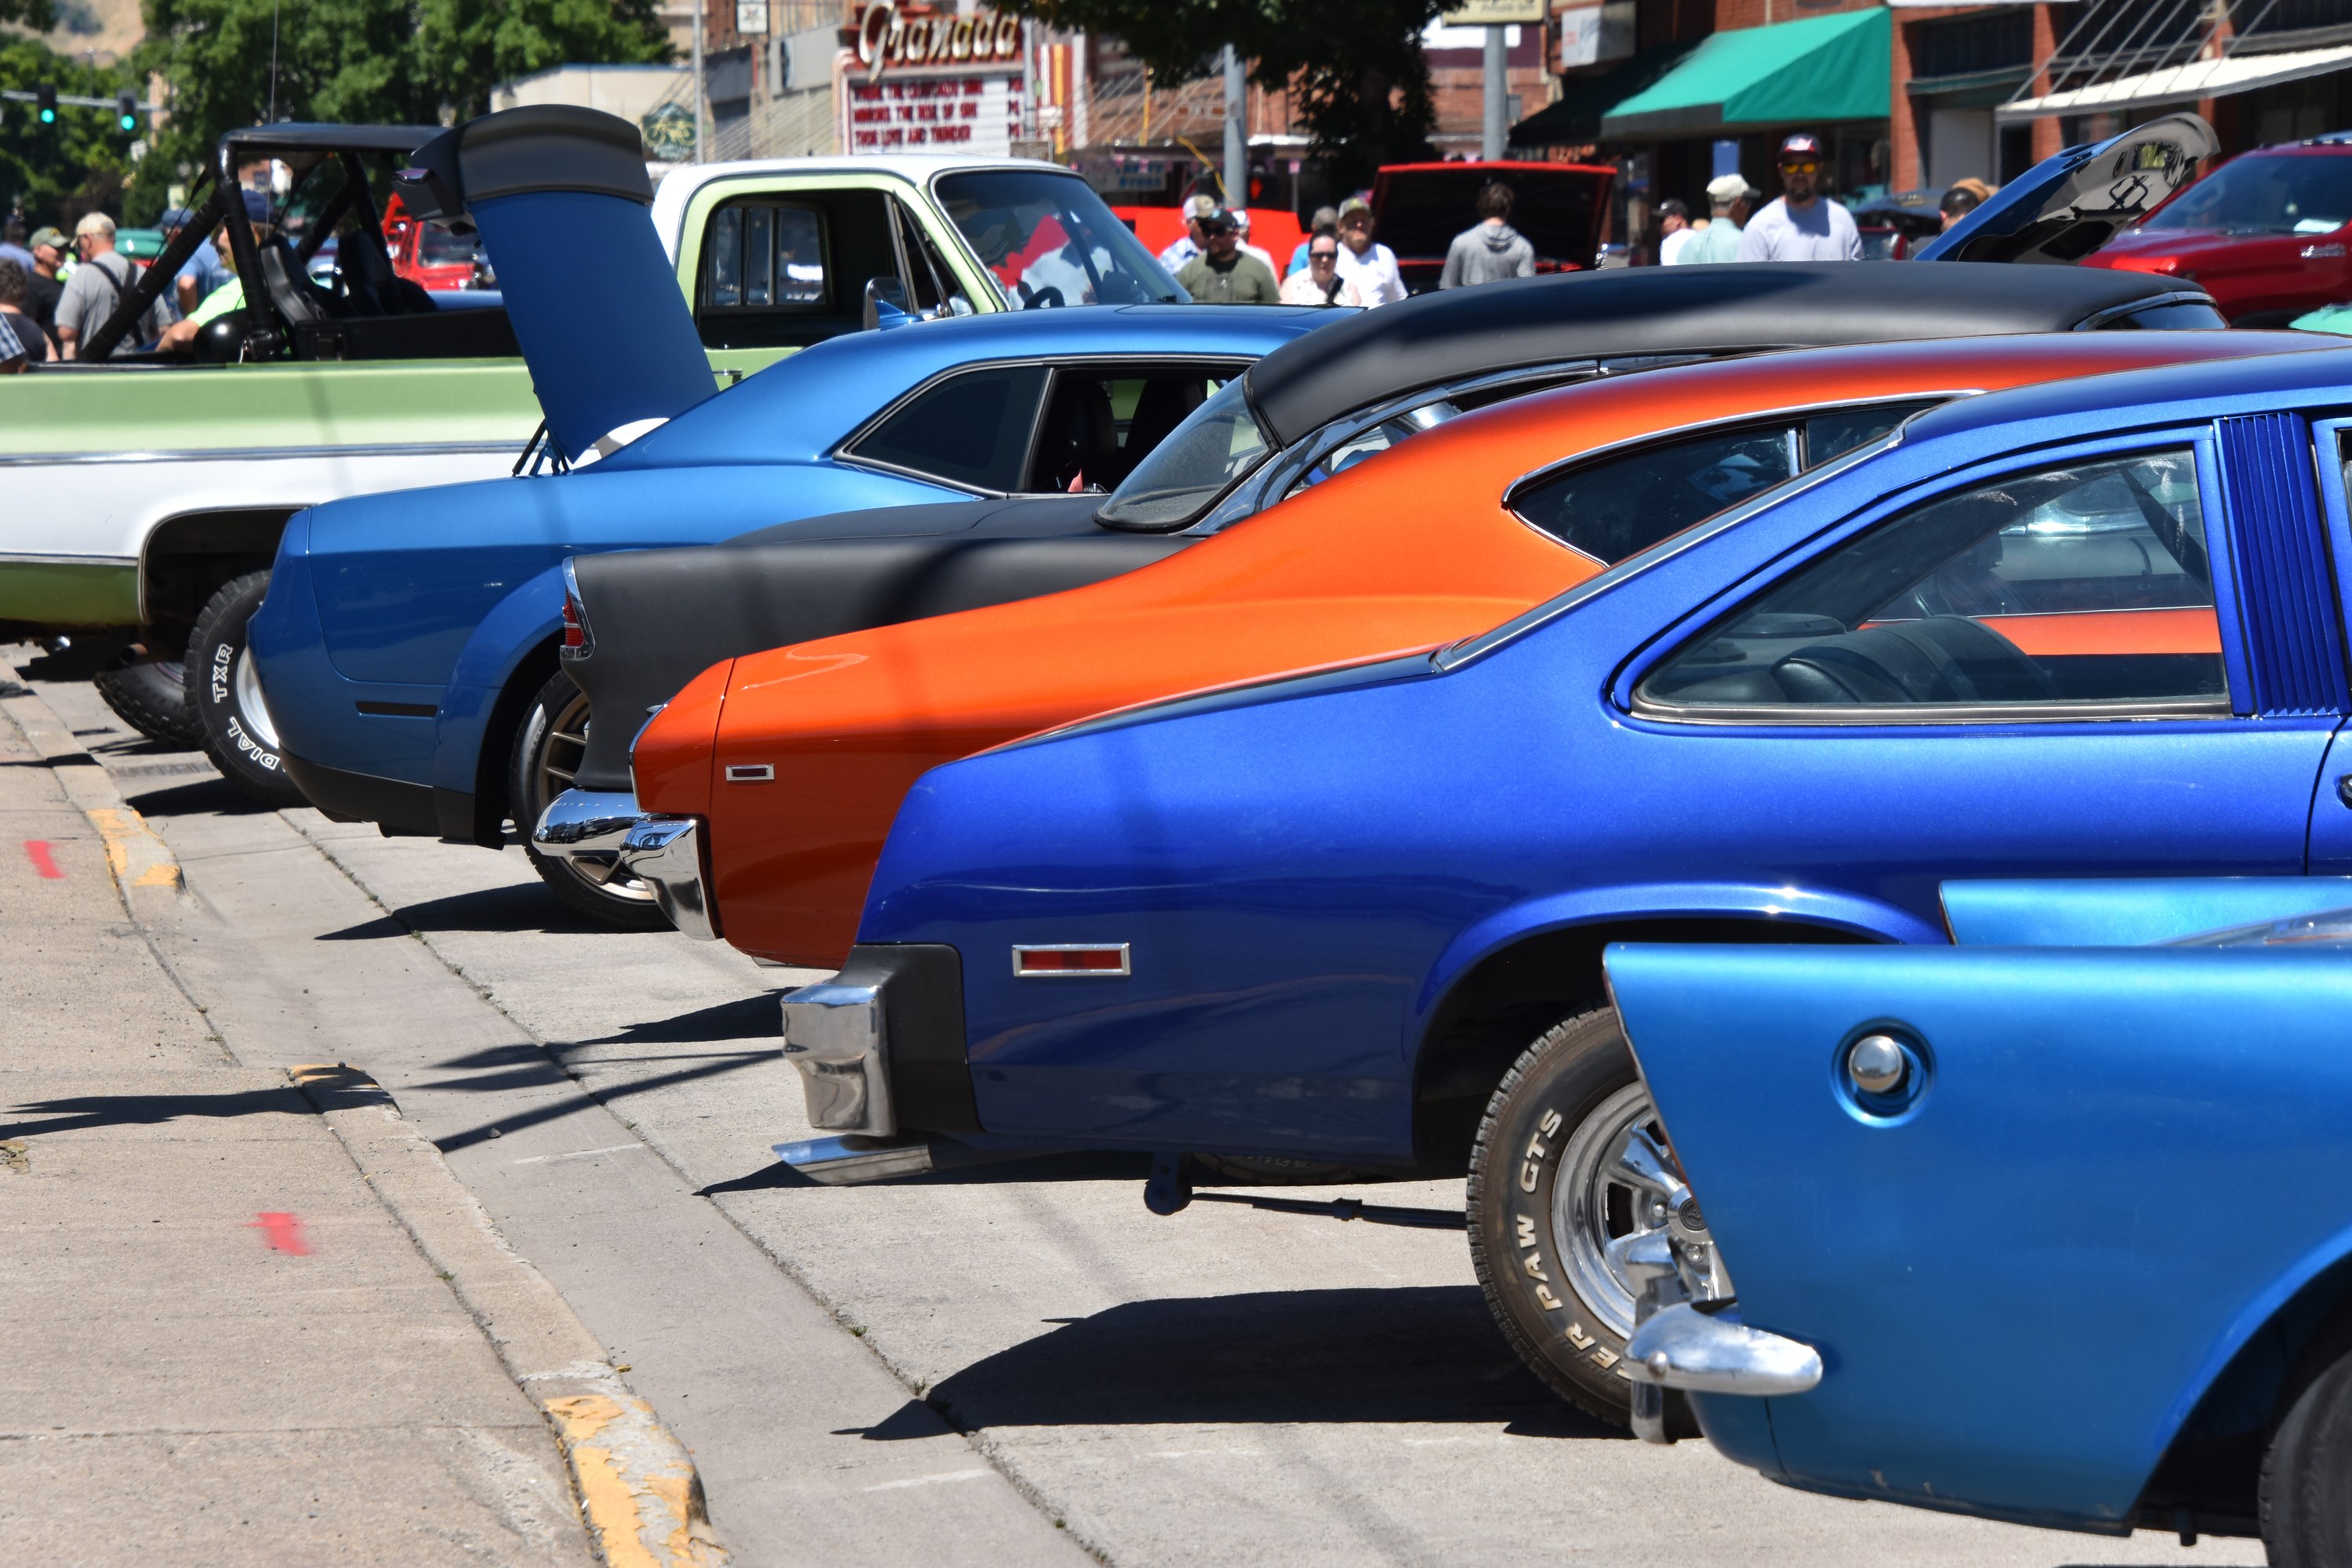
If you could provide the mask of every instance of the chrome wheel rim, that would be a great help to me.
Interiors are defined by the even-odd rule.
[[[255,661],[247,649],[240,647],[236,655],[232,679],[239,715],[245,726],[262,745],[274,753],[280,750],[279,740],[261,688]]]
[[[526,837],[549,803],[572,785],[586,748],[592,717],[588,697],[577,692],[544,719],[529,772],[537,797],[528,803],[528,820],[519,820],[517,825]],[[604,896],[632,903],[653,903],[656,892],[650,884],[622,870],[615,855],[566,857],[561,861],[568,875]]]
[[[1654,1110],[1643,1086],[1635,1082],[1609,1096],[1573,1131],[1555,1176],[1552,1207],[1553,1240],[1570,1286],[1606,1328],[1621,1339],[1631,1337],[1634,1325],[1634,1294],[1612,1257],[1628,1238],[1667,1228],[1671,1215],[1665,1195],[1643,1181],[1623,1158],[1631,1137],[1639,1130],[1659,1138]]]

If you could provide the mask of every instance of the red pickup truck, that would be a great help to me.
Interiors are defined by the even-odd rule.
[[[2352,302],[2352,132],[2255,149],[2229,160],[2182,190],[2140,223],[2120,233],[2081,264],[2179,277],[2204,287],[2235,327],[2279,326],[2321,306]]]

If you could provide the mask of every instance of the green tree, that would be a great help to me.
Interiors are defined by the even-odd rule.
[[[131,136],[121,131],[112,110],[62,105],[55,124],[40,125],[31,105],[0,100],[0,216],[21,209],[30,227],[53,223],[68,227],[83,213],[99,207],[112,211],[128,176]],[[0,87],[28,92],[46,83],[66,95],[110,98],[131,80],[125,72],[92,68],[54,52],[37,39],[0,34]]]
[[[133,58],[140,72],[159,74],[167,85],[170,115],[156,130],[153,152],[141,167],[138,206],[160,206],[163,188],[203,169],[210,148],[226,130],[277,119],[431,125],[486,112],[495,85],[561,63],[656,63],[671,56],[651,0],[143,0],[147,36]]]
[[[1308,0],[1008,0],[1009,7],[1060,26],[1114,35],[1162,81],[1173,83],[1214,74],[1221,47],[1229,43],[1252,65],[1251,79],[1262,88],[1296,93],[1301,120],[1341,188],[1363,184],[1379,164],[1428,157],[1434,116],[1428,64],[1421,46],[1421,33],[1441,10],[1445,0],[1349,0],[1344,5]]]

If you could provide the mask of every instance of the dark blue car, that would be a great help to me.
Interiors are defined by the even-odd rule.
[[[2346,717],[2344,427],[2352,410],[2352,354],[2325,350],[1964,397],[1625,560],[1549,605],[1447,650],[1175,700],[1096,720],[935,770],[908,797],[877,870],[855,954],[836,982],[786,1002],[786,1054],[809,1070],[815,1123],[865,1141],[790,1153],[837,1179],[908,1163],[926,1135],[1160,1153],[1157,1207],[1181,1203],[1182,1156],[1208,1153],[1469,1175],[1473,1252],[1506,1331],[1556,1388],[1594,1412],[1626,1420],[1627,1248],[1649,1232],[1704,1224],[1624,1156],[1655,1121],[1606,994],[1601,953],[1618,941],[1943,942],[1937,884],[1955,876],[2294,874],[2352,865],[2352,760],[2330,749]],[[1574,506],[1582,467],[1532,474],[1506,500],[1523,513]],[[1667,476],[1691,471],[1690,437],[1663,433],[1643,448]]]
[[[751,531],[808,539],[971,530],[980,514],[941,502],[1106,490],[1210,393],[1274,349],[1349,311],[1146,305],[1037,310],[917,322],[884,306],[877,319],[909,323],[833,338],[717,393],[694,323],[625,169],[603,191],[553,188],[449,202],[478,222],[493,255],[544,250],[548,233],[562,233],[566,255],[598,254],[593,296],[509,295],[547,417],[550,462],[520,478],[350,498],[299,512],[288,523],[245,646],[226,645],[214,689],[254,788],[285,790],[280,773],[330,816],[380,823],[386,831],[499,846],[509,819],[527,831],[579,764],[590,715],[585,697],[559,671],[565,558],[593,552],[709,542]],[[648,891],[589,861],[545,858],[525,846],[555,890],[576,907],[617,924],[666,925]],[[1092,532],[1091,507],[1077,506],[1059,526]],[[577,172],[564,162],[537,177],[554,186]],[[466,177],[462,157],[444,172],[444,186]]]

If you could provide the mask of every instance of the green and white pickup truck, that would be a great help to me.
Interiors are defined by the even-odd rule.
[[[115,710],[152,737],[189,745],[202,741],[183,691],[182,658],[207,606],[250,574],[268,568],[285,520],[304,507],[345,495],[495,477],[516,469],[542,415],[498,294],[428,292],[392,275],[381,244],[389,174],[439,129],[282,124],[230,133],[217,145],[211,198],[89,343],[102,353],[220,223],[238,170],[266,157],[289,166],[293,181],[272,212],[309,218],[299,243],[228,225],[233,262],[250,306],[205,326],[190,352],[116,353],[0,380],[0,639],[47,643],[49,673],[94,675]],[[1006,169],[1071,184],[1066,201],[1100,205],[1079,176],[1048,163],[948,157],[866,156],[701,164],[670,172],[656,189],[651,214],[718,374],[738,378],[803,346],[904,311],[914,318],[1016,309],[1034,300],[1018,255],[977,204],[957,198],[955,176]],[[612,321],[582,321],[583,333],[614,330],[632,307],[615,298]],[[328,237],[338,240],[329,279],[312,277]],[[580,253],[567,262],[593,271],[598,258]]]

